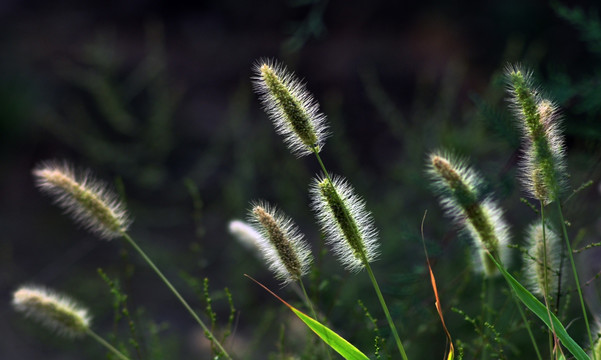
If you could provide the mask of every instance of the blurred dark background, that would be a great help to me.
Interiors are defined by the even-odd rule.
[[[373,332],[356,299],[361,299],[376,318],[384,336],[388,331],[365,274],[348,275],[324,250],[308,204],[307,187],[319,167],[313,158],[294,159],[275,132],[250,87],[251,66],[260,58],[278,58],[305,80],[328,117],[332,133],[321,155],[330,171],[347,177],[375,215],[384,254],[374,267],[412,359],[442,358],[445,342],[433,304],[419,233],[423,212],[427,209],[426,236],[451,332],[468,345],[476,336],[472,327],[450,309],[451,305],[477,315],[481,280],[470,271],[468,243],[441,212],[423,174],[426,153],[442,146],[467,157],[485,176],[507,214],[516,244],[521,242],[523,230],[537,216],[518,200],[522,193],[515,179],[520,142],[506,103],[502,75],[505,64],[519,62],[531,68],[547,93],[562,106],[572,188],[590,179],[595,183],[565,207],[573,233],[581,243],[599,241],[598,193],[601,96],[601,27],[595,2],[562,4],[543,1],[422,1],[418,2],[313,0],[249,2],[226,0],[188,3],[161,1],[41,1],[7,0],[0,2],[0,263],[0,359],[103,359],[106,351],[90,339],[71,341],[56,337],[14,313],[9,304],[13,290],[21,284],[42,284],[71,295],[92,309],[95,330],[135,354],[127,342],[130,332],[122,319],[114,326],[113,295],[96,270],[100,267],[128,295],[127,306],[136,325],[143,359],[209,359],[207,344],[189,316],[137,255],[121,240],[106,242],[80,229],[34,187],[30,170],[43,159],[66,159],[81,168],[89,168],[123,195],[134,221],[130,233],[200,311],[204,306],[200,282],[208,276],[218,328],[226,326],[229,306],[223,287],[230,288],[237,313],[226,346],[243,359],[311,358],[311,337],[277,301],[242,276],[248,272],[294,303],[298,298],[291,287],[281,289],[265,267],[227,233],[230,219],[245,219],[249,201],[260,198],[277,204],[296,221],[311,242],[319,264],[306,282],[332,327],[369,354],[373,354]],[[516,347],[505,349],[510,359],[531,357],[524,330],[512,332],[510,325],[503,336]],[[593,251],[577,258],[587,280],[601,269]],[[585,289],[590,308],[601,311],[594,284]],[[477,357],[478,350],[466,345],[466,358]],[[500,307],[507,294],[498,289]]]

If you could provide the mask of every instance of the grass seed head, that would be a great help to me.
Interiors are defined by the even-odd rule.
[[[312,260],[310,248],[303,235],[293,221],[279,210],[265,202],[261,201],[253,204],[249,214],[249,221],[260,235],[256,240],[265,260],[278,279],[283,281],[284,285],[290,282],[300,280],[302,276],[308,273]]]
[[[90,325],[90,318],[87,311],[75,303],[72,299],[41,287],[23,286],[13,293],[13,297],[12,304],[15,310],[22,313],[26,316],[34,319],[58,334],[70,338],[77,338],[85,335]]]
[[[300,157],[310,154],[315,150],[320,151],[324,144],[328,133],[326,118],[319,110],[319,105],[312,95],[306,90],[305,84],[298,80],[294,74],[288,71],[283,65],[271,60],[260,60],[254,67],[254,74],[252,78],[255,92],[259,95],[265,111],[271,119],[278,134],[284,136],[284,141],[294,155]]]
[[[526,234],[526,246],[527,252],[524,256],[524,270],[527,280],[526,284],[532,292],[542,297],[546,295],[548,297],[553,295],[557,291],[560,266],[561,241],[555,230],[546,223],[544,237],[546,243],[543,243],[543,224],[539,221],[528,227]],[[546,256],[546,268],[544,265],[544,259]],[[545,287],[545,276],[547,283]]]
[[[532,197],[538,200],[545,205],[552,202],[557,201],[566,184],[565,147],[560,128],[560,118],[558,108],[554,103],[547,99],[543,98],[534,85],[531,72],[527,72],[518,66],[510,66],[505,70],[508,81],[508,90],[510,94],[512,107],[523,135],[524,147],[521,168],[521,179],[527,192]]]
[[[317,177],[310,189],[312,200],[312,206],[316,214],[317,219],[326,237],[326,241],[332,246],[333,252],[346,269],[353,272],[362,270],[365,264],[376,260],[378,256],[378,234],[371,215],[366,209],[365,202],[355,194],[353,188],[344,178],[334,176],[331,181],[325,177]]]
[[[494,276],[498,274],[496,266],[488,257],[487,252],[491,253],[495,258],[506,265],[509,259],[507,246],[509,242],[509,235],[508,226],[504,220],[502,211],[492,198],[481,199],[482,180],[480,176],[466,165],[464,161],[456,159],[452,155],[442,152],[434,152],[429,156],[428,173],[432,180],[435,190],[440,194],[440,202],[447,215],[464,228],[473,240],[474,248],[476,253],[474,257],[478,270],[482,271],[486,276]]]
[[[117,195],[110,191],[105,184],[92,178],[87,170],[77,175],[71,166],[66,163],[50,162],[44,162],[33,170],[33,174],[36,180],[36,184],[41,191],[46,193],[53,197],[57,205],[65,210],[76,222],[107,240],[120,236],[122,232],[126,231],[130,223],[125,207],[118,199]]]

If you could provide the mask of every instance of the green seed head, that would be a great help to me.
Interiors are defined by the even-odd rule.
[[[297,80],[294,74],[288,72],[284,66],[272,61],[261,61],[255,67],[255,75],[253,79],[254,89],[258,94],[266,112],[272,120],[277,133],[284,136],[284,140],[292,152],[299,157],[310,154],[314,151],[320,151],[328,134],[325,116],[319,112],[319,105],[306,89],[304,84]]]
[[[331,182],[326,176],[316,179],[311,189],[312,205],[316,213],[317,218],[326,237],[326,241],[331,245],[334,253],[349,271],[359,271],[368,263],[374,261],[378,254],[377,233],[370,213],[366,210],[364,201],[354,194],[352,187],[341,177],[334,177]]]
[[[286,284],[292,281],[297,281],[308,272],[312,259],[311,252],[309,246],[295,224],[289,218],[276,208],[271,206],[265,202],[260,202],[253,205],[249,215],[249,219],[252,225],[261,236],[257,239],[257,244],[270,269],[275,273],[277,278],[281,280]]]

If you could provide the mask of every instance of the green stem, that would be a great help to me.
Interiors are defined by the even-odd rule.
[[[563,234],[566,244],[568,256],[570,260],[571,265],[578,293],[583,315],[585,322],[589,342],[592,346],[593,342],[585,306],[575,264],[569,239],[562,210],[561,204],[556,200]],[[593,360],[596,360],[596,354],[592,350]]]
[[[123,360],[131,360],[101,337],[93,331],[92,330],[88,328],[86,331],[88,335],[89,335],[110,351],[113,353],[119,358]]]
[[[172,292],[178,299],[197,322],[202,328],[209,339],[209,340],[213,342],[226,358],[231,360],[231,358],[217,339],[210,330],[199,317],[196,313],[189,305],[171,283],[163,274],[157,267],[154,263],[146,254],[127,233],[123,232],[122,231],[122,235],[131,245],[142,257]]]
[[[326,169],[319,154],[316,147],[312,147],[313,151],[327,179],[332,183],[332,181],[327,170]]]
[[[391,330],[395,339],[398,348],[402,356],[403,360],[408,360],[408,359],[401,341],[385,301],[379,287],[375,277],[369,264],[366,260],[364,263],[379,300],[386,317]]]
[[[310,309],[312,315],[316,321],[320,321],[319,320],[312,304],[312,302],[309,297],[303,282],[302,279],[299,279],[300,286],[302,290],[307,305]],[[323,343],[323,347],[325,352],[326,352],[328,359],[331,359],[331,356],[329,350],[325,345],[325,343]]]
[[[368,261],[364,257],[363,262],[369,275],[371,281],[377,294],[378,298],[383,309],[389,325],[395,339],[398,348],[403,359],[404,360],[408,360],[407,356],[397,331],[379,287]],[[316,146],[313,146],[312,149],[326,177],[331,184],[332,182],[330,176],[322,161]]]
[[[551,311],[548,300],[549,300],[549,293],[548,295],[549,284],[547,275],[548,271],[547,262],[546,235],[546,227],[544,209],[545,206],[542,201],[540,204],[540,211],[542,228],[543,246],[543,296],[550,322],[550,324],[553,325],[550,314]],[[549,332],[549,356],[552,356],[553,352],[553,342],[556,338],[555,331],[553,326],[551,328],[551,332]]]
[[[528,333],[536,353],[539,360],[543,360],[539,350],[533,334],[529,325],[529,323],[523,310],[521,307],[519,302],[513,290],[511,290],[512,292],[512,297],[519,311]]]

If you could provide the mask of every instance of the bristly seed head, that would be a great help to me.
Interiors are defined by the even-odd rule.
[[[262,241],[264,241],[261,234],[257,231],[250,225],[245,222],[238,220],[231,220],[228,226],[229,232],[246,248],[257,253],[262,256],[260,245]]]
[[[58,334],[66,337],[75,338],[81,337],[86,334],[90,326],[90,319],[87,311],[79,306],[71,299],[63,295],[58,294],[41,287],[31,287],[23,286],[13,293],[13,297],[12,304],[15,310],[22,313],[27,317],[31,317]]]
[[[331,182],[327,177],[317,177],[313,183],[310,190],[312,201],[312,206],[316,214],[317,219],[326,237],[326,241],[332,246],[333,252],[346,269],[353,272],[361,270],[368,263],[375,261],[378,255],[377,231],[374,225],[371,214],[366,210],[364,201],[356,195],[350,184],[343,177],[333,177]]]
[[[33,174],[36,179],[36,184],[40,190],[53,196],[56,204],[70,214],[76,222],[107,240],[120,236],[122,232],[126,231],[130,223],[126,210],[115,194],[109,191],[104,184],[90,177],[89,172],[85,172],[81,175],[76,175],[73,169],[64,161],[61,165],[57,162],[44,162],[33,170]]]
[[[300,280],[308,271],[312,262],[312,256],[308,243],[305,241],[304,236],[290,218],[289,218],[276,208],[265,202],[258,202],[253,204],[249,216],[249,221],[260,235],[258,239],[258,245],[269,267],[275,274],[276,278],[282,280],[284,285],[290,282]]]
[[[501,210],[492,199],[488,198],[481,200],[480,190],[482,186],[482,180],[476,172],[466,166],[462,161],[453,159],[453,156],[436,151],[429,156],[428,172],[433,181],[434,188],[440,195],[440,202],[446,213],[458,223],[463,225],[472,239],[477,254],[474,258],[481,267],[476,268],[483,271],[486,276],[493,276],[498,274],[496,266],[488,257],[487,252],[491,253],[495,258],[505,264],[509,260],[507,248],[509,241],[508,227],[503,219],[503,215]]]
[[[310,93],[306,90],[306,86],[282,65],[274,61],[266,60],[260,60],[254,67],[254,74],[252,78],[255,92],[258,94],[266,112],[271,119],[278,134],[284,136],[284,141],[295,156],[300,157],[313,153],[314,149],[320,151],[328,134],[325,115],[319,112],[319,105]]]
[[[511,96],[512,107],[516,116],[519,120],[519,126],[522,131],[525,145],[521,167],[522,181],[530,196],[538,200],[544,205],[558,200],[566,184],[565,147],[560,129],[560,119],[557,106],[549,100],[542,97],[539,91],[534,87],[531,73],[523,71],[519,66],[508,66],[506,71],[508,82],[508,91]]]
[[[542,297],[546,295],[549,298],[557,291],[560,266],[561,241],[556,232],[546,223],[544,236],[545,242],[543,242],[543,224],[539,221],[529,226],[526,235],[526,246],[527,252],[524,256],[524,272],[527,277],[527,284],[532,292]],[[546,256],[546,268],[543,264]],[[545,279],[547,282],[545,287]]]

